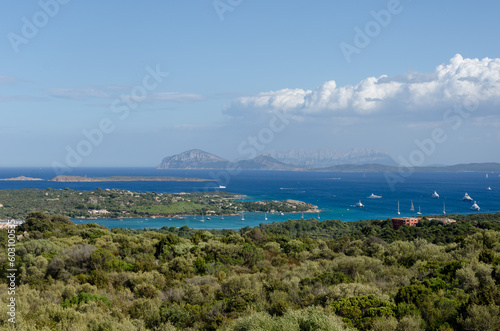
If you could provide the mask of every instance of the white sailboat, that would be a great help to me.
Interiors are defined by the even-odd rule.
[[[491,191],[493,189],[490,187],[488,187],[487,190]]]
[[[474,204],[471,206],[471,210],[479,211],[480,209],[480,208],[474,200]]]
[[[446,214],[445,208],[445,204],[443,201],[443,214]]]
[[[268,220],[267,213],[266,211],[265,216],[265,220],[267,221]]]
[[[418,215],[422,215],[420,205],[419,207],[419,211],[417,213]]]
[[[439,195],[435,190],[433,194],[432,193],[432,198],[439,198]]]
[[[365,206],[360,202],[362,201],[359,201],[356,205],[356,207],[360,207],[360,208]]]
[[[488,174],[486,174],[486,178],[488,178]]]
[[[301,219],[304,219],[304,213],[302,211]]]
[[[241,220],[244,221],[245,221],[244,214],[244,212],[242,212],[242,216]]]
[[[400,214],[400,204],[398,200],[398,211],[397,212],[399,216]]]
[[[320,220],[320,213],[318,213],[317,219]]]
[[[373,199],[381,199],[382,197],[383,196],[376,195],[372,193],[371,195],[366,198]]]
[[[205,220],[204,219],[204,215],[202,212],[202,219],[201,217],[200,222],[204,222]]]
[[[412,200],[411,202],[411,206],[410,211],[414,211],[414,205]]]

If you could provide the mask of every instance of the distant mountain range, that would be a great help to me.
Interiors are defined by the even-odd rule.
[[[272,151],[267,153],[272,157],[284,163],[297,166],[303,168],[319,168],[328,167],[336,165],[352,164],[356,165],[367,164],[376,164],[393,166],[397,166],[397,164],[390,155],[384,152],[368,149],[357,148],[347,151],[317,150],[300,150],[278,151]]]
[[[261,155],[249,160],[231,161],[198,149],[194,149],[182,153],[164,158],[156,169],[226,169],[228,164],[236,162],[239,169],[246,170],[266,170],[299,171],[346,172],[397,172],[401,169],[387,153],[370,150],[356,150],[340,153],[321,151],[310,152],[304,151],[273,152],[269,154]],[[500,163],[472,163],[447,166],[416,167],[412,170],[418,172],[500,172]],[[361,165],[362,160],[374,160],[374,162],[367,162]],[[343,160],[351,163],[337,164]],[[307,161],[308,154],[312,160]],[[277,156],[281,159],[277,159],[271,155]],[[327,166],[320,167],[326,163]],[[293,164],[287,162],[294,162]]]
[[[460,164],[448,166],[432,166],[416,167],[412,168],[412,171],[419,172],[490,172],[500,172],[500,163],[471,163],[469,164]],[[314,171],[331,172],[399,172],[401,169],[397,166],[389,166],[377,164],[364,164],[362,165],[346,164],[344,165],[337,165],[329,167],[314,169]],[[406,171],[404,167],[401,170]]]

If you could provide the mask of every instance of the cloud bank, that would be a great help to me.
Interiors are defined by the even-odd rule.
[[[465,59],[457,53],[447,64],[438,65],[433,73],[407,73],[390,77],[385,75],[378,77],[369,77],[354,85],[337,86],[334,80],[326,82],[314,90],[288,89],[260,93],[254,96],[236,98],[230,105],[225,107],[223,112],[231,116],[243,116],[251,114],[280,110],[290,114],[297,118],[316,116],[349,117],[359,117],[382,114],[414,115],[446,109],[473,99],[485,106],[500,105],[500,59]]]

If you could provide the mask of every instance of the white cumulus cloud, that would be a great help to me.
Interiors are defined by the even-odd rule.
[[[369,77],[354,85],[337,86],[336,82],[332,80],[324,83],[314,90],[288,89],[260,93],[254,96],[241,97],[236,99],[224,109],[224,113],[235,116],[259,112],[267,112],[278,109],[298,117],[317,116],[363,116],[375,114],[423,114],[444,110],[471,99],[477,100],[479,104],[489,107],[500,104],[500,59],[465,59],[457,53],[448,63],[437,66],[433,73],[407,73],[395,76]]]

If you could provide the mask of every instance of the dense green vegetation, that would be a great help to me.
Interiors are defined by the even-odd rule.
[[[171,217],[175,216],[208,214],[227,215],[242,212],[299,212],[314,209],[314,206],[296,201],[248,201],[238,200],[239,196],[234,194],[222,192],[194,193],[178,193],[174,194],[150,192],[133,192],[116,189],[98,189],[91,191],[79,191],[67,189],[34,189],[0,190],[0,215],[0,219],[15,218],[24,218],[29,212],[40,211],[53,215],[62,214],[73,218],[80,217],[107,217],[112,218],[135,217]]]
[[[365,221],[345,223],[338,221],[295,220],[232,231],[199,231],[187,228],[164,228],[155,231],[115,229],[111,230],[94,224],[75,225],[63,216],[51,216],[41,213],[31,213],[16,234],[21,236],[16,244],[18,276],[16,294],[17,328],[25,330],[347,330],[500,330],[500,214],[457,216],[458,223],[445,225],[429,221],[421,221],[418,227],[403,226],[395,231],[388,221]],[[0,257],[1,293],[7,293],[6,277],[7,260],[3,252]],[[0,328],[8,329],[6,296],[2,294],[0,308]],[[1,251],[6,252],[7,232],[0,231]]]

